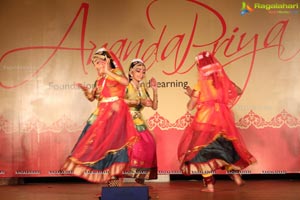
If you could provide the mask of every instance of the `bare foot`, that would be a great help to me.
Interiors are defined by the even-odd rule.
[[[207,187],[204,188],[200,191],[205,192],[214,192],[214,188],[213,184],[208,184]]]
[[[101,193],[97,193],[95,196],[99,198],[101,198]]]
[[[145,180],[140,178],[136,178],[135,181],[135,182],[141,185],[145,185]]]
[[[201,191],[204,192],[210,192],[210,193],[214,192],[214,189],[203,188]]]
[[[245,181],[241,178],[240,174],[232,174],[232,177],[234,181],[238,186],[242,186],[245,185]]]

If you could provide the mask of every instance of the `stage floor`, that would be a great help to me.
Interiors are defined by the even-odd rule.
[[[251,200],[255,199],[266,200],[295,200],[300,198],[300,180],[246,180],[246,185],[239,187],[235,185],[233,181],[229,180],[217,180],[214,193],[207,193],[201,192],[202,182],[198,180],[177,180],[163,183],[150,182],[146,184],[149,188],[151,200],[197,200],[201,199],[210,200]],[[97,200],[96,194],[101,192],[101,187],[105,185],[82,182],[77,183],[63,182],[58,183],[28,183],[21,185],[4,185],[0,186],[0,198],[3,200]],[[133,183],[125,183],[124,186],[137,186]]]

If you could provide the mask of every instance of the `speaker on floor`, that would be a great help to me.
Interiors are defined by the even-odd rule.
[[[126,186],[124,187],[102,187],[102,191],[101,200],[149,200],[149,188],[146,186]]]

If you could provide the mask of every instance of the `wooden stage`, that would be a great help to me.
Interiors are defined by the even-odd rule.
[[[146,185],[149,186],[149,192],[152,200],[197,200],[201,199],[210,200],[282,200],[295,200],[300,198],[300,180],[298,175],[286,177],[286,179],[283,174],[280,178],[250,178],[244,177],[246,184],[241,187],[236,186],[234,182],[226,178],[222,177],[216,176],[217,180],[214,193],[209,193],[201,192],[202,185],[202,181],[193,179],[187,180],[182,179],[172,180],[169,182],[147,182]],[[84,181],[66,181],[64,180],[54,181],[50,178],[48,182],[44,177],[43,181],[36,181],[32,178],[22,184],[14,185],[0,185],[0,199],[3,200],[96,200],[99,198],[95,195],[101,191],[101,187],[106,185],[88,183]],[[138,186],[134,183],[124,183],[124,186]]]

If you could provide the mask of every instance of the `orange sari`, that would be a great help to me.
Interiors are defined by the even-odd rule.
[[[212,174],[218,169],[225,169],[229,171],[236,170],[241,170],[253,163],[256,162],[255,158],[249,153],[240,134],[235,126],[233,114],[230,109],[230,106],[237,96],[235,86],[228,78],[223,70],[221,72],[215,73],[208,79],[200,79],[194,89],[199,92],[197,103],[197,110],[192,122],[185,131],[180,141],[178,148],[178,158],[180,162],[180,166],[182,173],[186,175],[195,174]]]

